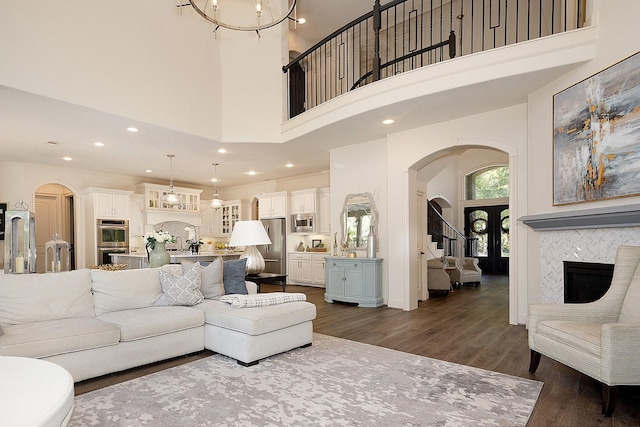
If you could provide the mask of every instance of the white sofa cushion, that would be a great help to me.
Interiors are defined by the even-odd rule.
[[[315,319],[316,315],[316,309],[315,305],[305,301],[291,302],[272,306],[237,309],[226,303],[214,300],[206,300],[193,307],[204,311],[206,323],[251,335],[259,335]]]
[[[120,340],[120,331],[117,326],[94,318],[69,318],[42,322],[26,323],[4,327],[5,333],[0,339],[0,355],[30,357],[40,358],[118,344]]]
[[[162,294],[159,276],[159,269],[165,269],[175,274],[180,274],[181,265],[169,265],[158,268],[148,269],[138,269],[114,271],[91,270],[92,287],[95,303],[95,314],[99,316],[110,312],[154,306]]]
[[[179,306],[173,306],[171,307],[151,307],[107,313],[98,317],[98,319],[115,324],[120,328],[120,341],[133,341],[141,339],[170,333],[204,325],[204,316],[202,312],[189,307]]]
[[[10,325],[68,318],[89,317],[95,317],[94,306],[94,300],[91,290],[90,270],[85,269],[65,272],[40,274],[8,274],[0,275],[0,324]]]

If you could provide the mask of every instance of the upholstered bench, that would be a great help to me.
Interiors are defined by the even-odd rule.
[[[214,300],[206,300],[194,307],[204,311],[205,315],[205,348],[235,359],[242,365],[249,366],[257,363],[261,359],[299,347],[311,346],[313,333],[312,321],[316,316],[316,308],[314,304],[304,301],[298,301],[262,307],[236,308],[225,302]]]

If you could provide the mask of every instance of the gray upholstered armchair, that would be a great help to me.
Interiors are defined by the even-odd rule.
[[[427,261],[427,283],[428,291],[439,291],[443,292],[447,295],[451,288],[451,280],[449,274],[445,271],[443,262],[439,259],[432,259]]]
[[[618,394],[617,385],[640,385],[640,267],[640,247],[632,246],[621,246],[617,251],[611,287],[600,299],[591,303],[579,304],[530,304],[528,316],[529,344],[531,352],[529,373],[535,373],[540,361],[541,354],[556,360],[601,382],[603,394],[602,411],[605,416],[610,416],[614,410]]]
[[[455,257],[449,256],[445,258],[449,267],[456,267],[450,271],[451,282],[457,285],[468,284],[475,284],[476,287],[480,285],[482,271],[478,265],[478,259],[471,257]]]

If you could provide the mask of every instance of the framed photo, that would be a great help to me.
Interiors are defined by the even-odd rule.
[[[640,195],[640,56],[639,52],[568,88],[554,95],[553,102],[553,205],[561,205]]]
[[[316,248],[321,247],[322,241],[321,239],[312,239],[312,248]]]

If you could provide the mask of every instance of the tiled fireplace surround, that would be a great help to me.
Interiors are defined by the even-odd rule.
[[[591,262],[614,264],[617,247],[623,245],[640,245],[640,205],[629,205],[621,207],[585,210],[578,213],[570,213],[529,216],[519,219],[540,233],[541,302],[563,303],[564,299],[564,261]]]

